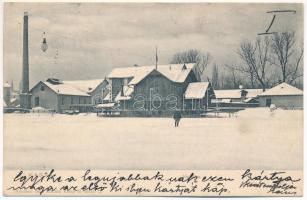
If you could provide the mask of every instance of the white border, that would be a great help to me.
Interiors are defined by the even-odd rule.
[[[0,15],[0,47],[0,58],[1,64],[0,85],[1,83],[0,92],[0,101],[1,105],[0,110],[0,117],[1,121],[0,125],[1,135],[0,143],[2,151],[0,158],[0,165],[1,169],[0,176],[1,181],[0,184],[0,192],[3,200],[12,199],[17,199],[16,197],[3,197],[3,148],[3,101],[3,39],[3,8],[4,3],[0,1],[0,10],[2,11]],[[172,2],[187,3],[200,2],[223,3],[285,3],[304,3],[304,0],[280,0],[276,1],[272,0],[255,0],[251,1],[237,0],[217,0],[213,1],[199,0],[197,1],[193,0],[189,1],[185,0],[167,0],[169,1],[161,0],[135,0],[131,1],[127,0],[115,0],[111,1],[103,0],[92,0],[88,1],[84,0],[74,1],[60,0],[56,0],[56,2],[130,2],[128,3],[137,2]],[[140,200],[144,199],[149,200],[165,199],[165,197],[18,197],[19,200],[42,199],[70,200],[73,199],[121,199],[136,199]],[[18,0],[14,1],[8,0],[3,0],[6,2],[53,2],[50,0],[31,0],[33,1],[25,0]],[[293,197],[259,197],[262,199],[269,199],[273,200],[282,199],[293,199]],[[306,12],[304,12],[304,48],[306,51],[306,33],[305,29],[306,25]],[[305,145],[307,142],[307,137],[304,136],[304,172],[306,172],[307,168],[305,164],[306,154],[306,150]],[[168,200],[177,199],[181,200],[186,199],[196,200],[195,197],[188,198],[182,197],[169,197]],[[305,52],[304,57],[304,75],[306,71],[306,59],[307,57]],[[307,190],[306,183],[304,183],[304,194],[307,194]],[[307,121],[306,117],[304,117],[304,127],[306,127]],[[305,75],[304,78],[304,89],[307,85]],[[304,96],[304,108],[307,104],[307,100]],[[260,199],[256,197],[248,198],[239,198],[242,199]],[[301,199],[305,197],[295,197],[295,199]],[[228,200],[236,199],[238,198],[225,198]],[[304,109],[304,116],[306,116],[306,109]],[[306,180],[305,175],[304,176],[304,180]],[[305,3],[304,6],[305,9]],[[304,132],[305,135],[305,129]]]

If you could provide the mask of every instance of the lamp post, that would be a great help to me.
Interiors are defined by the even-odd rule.
[[[46,42],[45,31],[43,34],[43,41],[41,46],[41,50],[44,52],[46,52],[47,48],[48,50],[47,40]]]

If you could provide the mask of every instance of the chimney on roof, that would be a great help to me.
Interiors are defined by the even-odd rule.
[[[187,68],[185,64],[185,62],[182,68],[182,70],[186,70]]]
[[[55,78],[48,78],[46,81],[50,83],[56,85],[64,83],[59,79]]]
[[[244,98],[245,100],[248,92],[249,91],[247,91],[243,89],[243,85],[239,85],[239,87],[241,95],[241,99],[243,102]]]

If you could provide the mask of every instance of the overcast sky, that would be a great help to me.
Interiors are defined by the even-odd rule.
[[[264,32],[272,20],[272,14],[265,13],[270,10],[291,9],[297,10],[297,14],[278,14],[271,30],[276,31],[287,31],[295,30],[298,42],[302,45],[303,37],[303,13],[301,4],[208,4],[204,3],[184,4],[148,4],[138,4],[134,3],[126,4],[84,3],[64,3],[60,4],[52,3],[5,3],[4,10],[4,81],[14,80],[14,84],[18,85],[21,79],[22,61],[22,48],[23,16],[24,11],[29,11],[29,31],[30,87],[38,81],[53,77],[68,80],[82,79],[103,78],[115,67],[122,67],[131,66],[135,64],[142,65],[155,64],[155,46],[158,47],[159,64],[169,63],[174,53],[194,48],[210,53],[217,64],[221,65],[238,62],[236,51],[243,40],[255,40],[257,33]],[[46,37],[49,47],[46,52],[42,52],[40,47],[43,39],[43,31],[47,32]],[[211,73],[209,67],[206,73]]]

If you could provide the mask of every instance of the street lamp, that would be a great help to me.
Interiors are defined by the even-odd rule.
[[[41,47],[41,49],[44,53],[48,48],[48,46],[46,41],[45,32],[43,34],[44,39],[43,37],[43,41]]]

